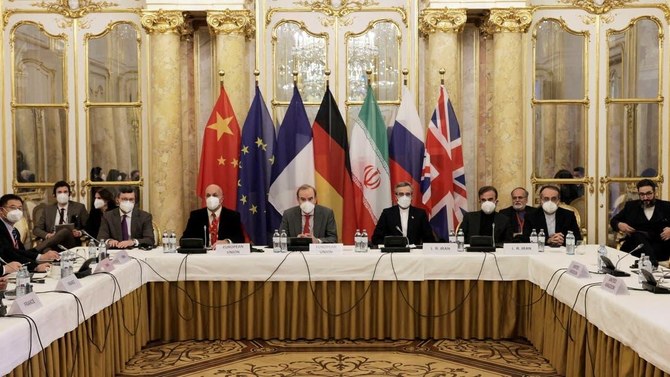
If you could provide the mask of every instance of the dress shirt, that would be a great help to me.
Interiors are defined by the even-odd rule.
[[[221,206],[219,206],[219,208],[215,211],[209,211],[208,209],[208,222],[211,228],[212,222],[212,214],[214,214],[216,218],[220,218],[221,210]]]
[[[310,233],[313,233],[314,225],[314,211],[312,211],[312,213],[307,214],[301,211],[301,216],[302,220],[301,221],[302,229],[304,229],[305,225],[306,215],[309,215],[309,227]]]
[[[647,220],[651,220],[652,217],[654,213],[655,206],[650,206],[652,207],[645,207],[644,210],[645,218],[646,216]]]
[[[63,206],[59,204],[57,204],[57,208],[54,225],[55,224],[57,225],[61,224],[60,221],[60,210],[64,208],[63,220],[64,218],[64,224],[70,223],[68,215],[68,203]]]
[[[551,214],[547,214],[546,211],[544,214],[547,225],[547,236],[551,236],[556,233],[556,215],[555,213]]]
[[[408,222],[409,216],[409,207],[404,209],[401,207],[399,207],[399,210],[402,234],[405,237],[407,237]]]
[[[129,236],[129,240],[131,240],[134,242],[134,246],[138,246],[140,242],[136,239],[132,237],[131,227],[132,217],[132,211],[127,213],[122,212],[120,209],[120,213],[121,221],[123,221],[123,215],[127,216],[126,219],[127,231]]]

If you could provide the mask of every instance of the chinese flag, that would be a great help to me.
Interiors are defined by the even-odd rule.
[[[205,205],[204,191],[209,184],[217,184],[222,188],[224,196],[223,206],[230,209],[236,209],[236,204],[238,181],[238,172],[240,148],[240,128],[229,99],[222,84],[220,92],[204,131],[202,151],[200,165],[197,188],[197,194],[202,198],[203,206]]]

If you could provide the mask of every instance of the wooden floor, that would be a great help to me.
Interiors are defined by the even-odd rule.
[[[150,345],[128,362],[119,377],[134,376],[246,376],[271,377],[326,376],[436,376],[558,376],[555,370],[532,345],[522,339],[496,341],[492,340],[409,340],[387,341],[314,340],[310,341],[231,341],[191,341]]]

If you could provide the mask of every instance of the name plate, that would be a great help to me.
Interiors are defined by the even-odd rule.
[[[567,270],[568,274],[578,278],[589,278],[591,277],[590,273],[585,265],[576,261],[572,261],[569,266]]]
[[[113,264],[124,264],[131,260],[126,250],[119,250],[114,256]]]
[[[250,254],[250,244],[246,243],[239,243],[237,244],[217,244],[215,248],[214,254],[221,255],[239,255]]]
[[[503,252],[538,252],[538,243],[504,243],[503,248]]]
[[[326,254],[341,254],[343,250],[343,243],[311,243],[309,246],[309,253]]]
[[[601,286],[602,289],[615,295],[628,295],[628,289],[623,279],[607,274],[605,277]]]
[[[109,258],[105,258],[97,264],[93,272],[95,273],[102,272],[110,272],[114,270],[114,266],[112,262]]]
[[[78,289],[82,286],[78,278],[73,274],[61,279],[57,283],[56,290],[66,291],[68,292],[72,292]]]
[[[457,243],[424,243],[422,247],[424,254],[441,254],[453,252],[457,252]]]
[[[7,314],[13,315],[22,314],[27,315],[41,308],[42,304],[40,300],[37,295],[33,292],[16,298],[9,310]]]

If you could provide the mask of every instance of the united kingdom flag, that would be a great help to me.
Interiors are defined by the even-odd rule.
[[[428,212],[431,225],[439,240],[448,240],[449,230],[454,230],[463,219],[463,213],[467,211],[467,196],[463,157],[462,144],[458,122],[444,85],[441,85],[437,104],[431,118],[431,122],[427,129],[424,160],[421,183],[421,189],[423,194],[422,201]]]

